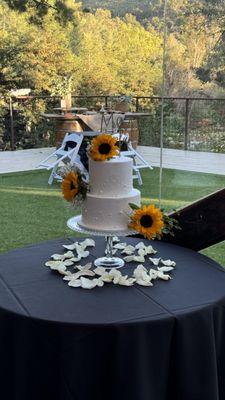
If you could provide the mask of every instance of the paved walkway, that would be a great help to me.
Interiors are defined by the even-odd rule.
[[[188,151],[169,149],[163,149],[163,167],[166,168],[189,171],[209,173],[225,175],[225,154],[212,153]],[[34,170],[40,161],[42,160],[54,150],[53,148],[42,148],[40,149],[20,150],[12,152],[13,151],[0,152],[0,173],[5,173],[21,171]],[[137,149],[151,165],[158,167],[160,158],[160,149],[158,148],[146,146],[141,146]]]
[[[36,169],[38,163],[49,155],[53,152],[54,148],[42,148],[40,149],[30,149],[26,150],[10,151],[0,152],[0,173],[5,173],[32,170]]]
[[[170,149],[163,149],[163,167],[165,168],[182,170],[187,171],[199,172],[216,174],[225,175],[225,154],[219,153],[211,153],[205,152],[189,151]],[[140,146],[139,150],[143,157],[153,166],[159,166],[160,160],[160,149],[158,148],[146,146]]]

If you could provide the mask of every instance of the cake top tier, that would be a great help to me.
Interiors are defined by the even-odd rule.
[[[89,158],[89,166],[90,188],[90,194],[97,195],[103,197],[120,197],[129,193],[133,188],[133,179],[132,177],[133,173],[132,169],[133,165],[133,160],[128,157],[119,156],[103,162],[95,161]]]

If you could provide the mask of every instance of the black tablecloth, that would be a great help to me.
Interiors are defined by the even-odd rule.
[[[90,291],[78,288],[70,288],[60,276],[43,265],[51,254],[63,251],[62,245],[70,241],[63,239],[30,246],[0,256],[0,398],[6,400],[167,400],[225,400],[225,275],[222,267],[211,260],[190,250],[165,243],[156,242],[152,243],[158,251],[157,256],[174,259],[177,264],[171,281],[156,281],[153,287],[124,287],[106,284],[103,288],[96,288]],[[96,247],[91,250],[91,260],[97,254],[103,253],[104,241],[100,238]],[[131,272],[135,266],[128,263],[123,272]],[[138,239],[126,239],[133,244]]]

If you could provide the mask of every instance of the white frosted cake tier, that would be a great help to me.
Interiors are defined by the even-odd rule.
[[[89,178],[90,194],[95,195],[102,197],[119,197],[124,196],[128,194],[132,191],[133,187],[133,170],[132,172],[133,161],[130,157],[114,157],[108,161],[100,162],[89,159]]]
[[[129,194],[124,195],[120,193],[120,197],[104,197],[100,195],[95,195],[88,193],[86,198],[82,206],[82,218],[80,224],[82,227],[96,230],[111,231],[120,231],[128,229],[129,217],[128,213],[131,211],[129,203],[133,203],[140,207],[140,192],[136,189],[132,189]]]

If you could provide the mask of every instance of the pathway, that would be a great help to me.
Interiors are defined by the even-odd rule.
[[[18,172],[21,171],[34,170],[40,161],[47,157],[55,149],[51,148],[42,148],[40,149],[30,149],[26,150],[10,151],[0,152],[0,173]]]
[[[200,152],[194,151],[189,151],[170,149],[163,149],[163,166],[164,168],[181,170],[188,171],[208,173],[216,174],[225,175],[225,154],[217,153]],[[139,150],[142,156],[154,167],[154,166],[158,167],[160,163],[160,149],[158,148],[146,146],[140,146]]]
[[[198,172],[209,173],[225,175],[225,154],[212,153],[188,151],[169,149],[163,149],[163,167],[166,168]],[[53,148],[42,148],[40,149],[20,150],[12,152],[13,151],[0,152],[0,173],[5,173],[21,171],[34,170],[40,161],[42,160],[53,151]],[[151,165],[157,167],[159,166],[160,156],[160,149],[158,148],[146,146],[139,146],[138,150]]]

